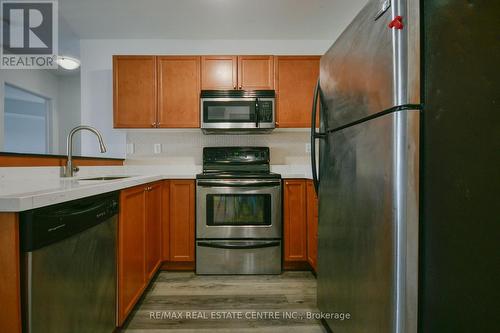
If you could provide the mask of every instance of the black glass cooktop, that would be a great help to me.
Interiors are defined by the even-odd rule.
[[[281,175],[270,172],[270,152],[268,147],[205,147],[203,150],[203,173],[197,175],[197,179],[207,179],[211,178],[224,179],[232,178],[275,179],[281,178]]]

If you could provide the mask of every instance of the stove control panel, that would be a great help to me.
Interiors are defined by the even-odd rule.
[[[265,164],[269,164],[270,156],[268,147],[205,147],[203,151],[203,164]]]

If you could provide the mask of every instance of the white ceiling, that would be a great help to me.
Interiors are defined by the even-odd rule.
[[[60,16],[80,39],[293,39],[334,40],[368,0],[59,0]]]

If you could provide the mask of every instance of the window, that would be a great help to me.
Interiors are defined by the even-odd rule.
[[[50,100],[25,90],[6,84],[5,83],[4,106],[4,150],[8,152],[33,153],[45,154],[50,152],[50,104]]]

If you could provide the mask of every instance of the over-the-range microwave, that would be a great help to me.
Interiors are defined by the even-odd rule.
[[[271,132],[275,127],[275,90],[257,90],[253,91],[235,90],[203,90],[201,93],[201,125],[202,131],[206,134],[253,134]]]

